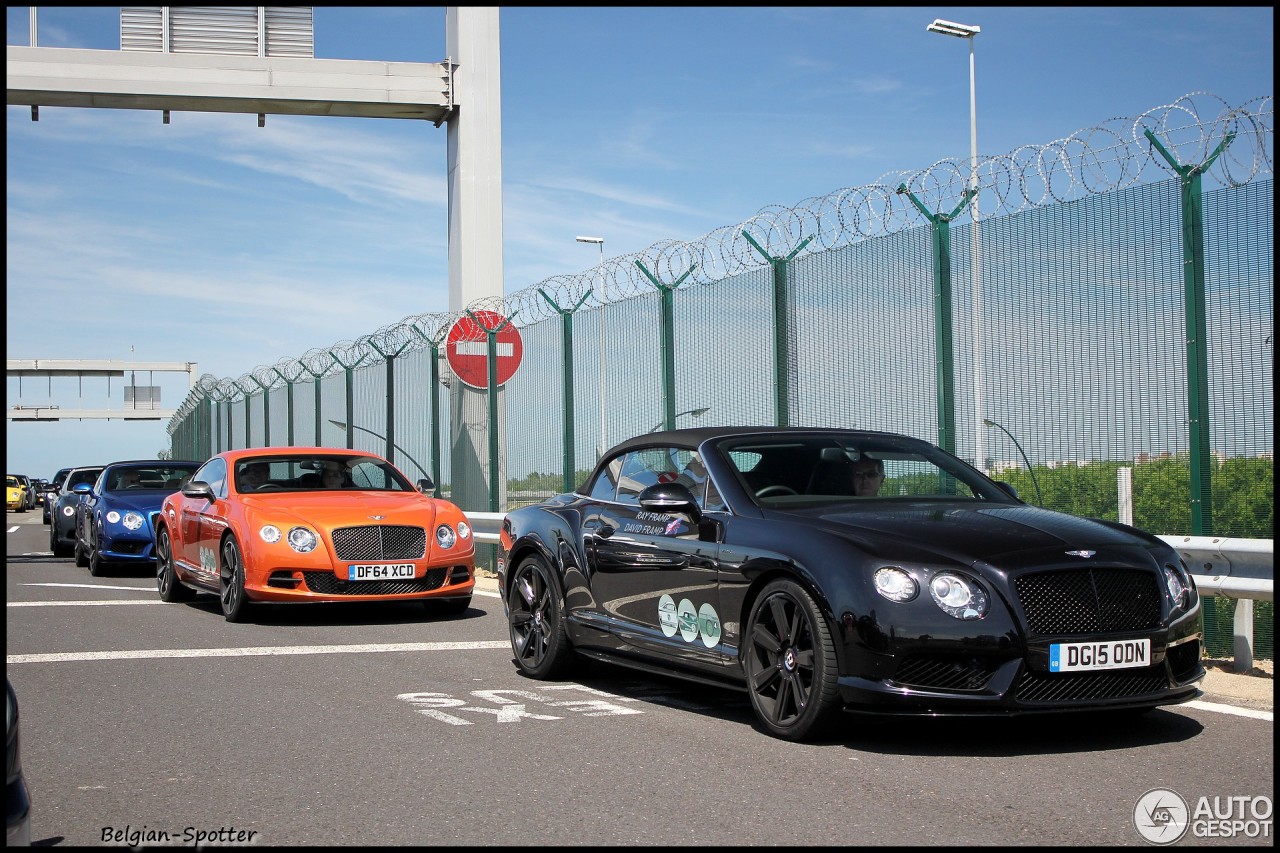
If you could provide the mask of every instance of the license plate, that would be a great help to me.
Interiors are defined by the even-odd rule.
[[[1049,671],[1055,672],[1107,670],[1147,666],[1151,664],[1151,641],[1146,639],[1098,642],[1085,642],[1050,644]]]
[[[401,579],[413,579],[415,574],[414,564],[353,564],[348,566],[348,580],[353,581]]]

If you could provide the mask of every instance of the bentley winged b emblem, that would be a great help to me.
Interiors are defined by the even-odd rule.
[[[1088,559],[1094,556],[1097,552],[1094,550],[1070,550],[1065,552],[1066,554],[1080,557]]]

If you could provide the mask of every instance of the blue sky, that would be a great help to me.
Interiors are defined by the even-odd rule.
[[[1193,92],[1208,92],[1235,106],[1274,92],[1272,7],[1001,8],[943,6],[907,8],[502,8],[500,12],[505,290],[510,293],[596,265],[598,247],[575,243],[576,234],[604,235],[607,257],[639,252],[661,240],[691,240],[759,212],[969,154],[969,52],[965,41],[926,32],[935,17],[983,27],[975,46],[979,154],[994,155],[1055,140],[1116,117],[1134,117]],[[413,314],[448,311],[446,130],[419,121],[269,116],[263,129],[248,115],[175,113],[165,126],[156,112],[43,108],[36,123],[26,107],[7,107],[7,358],[196,361],[200,372],[224,379],[375,331]],[[315,8],[316,58],[435,62],[445,59],[445,7]],[[53,424],[7,423],[7,471],[49,478],[58,467],[151,456],[169,444],[163,422],[70,421]],[[119,7],[40,7],[39,46],[117,50]],[[7,381],[9,406],[59,402],[67,407],[121,408],[121,382],[53,383]],[[136,381],[161,385],[165,407],[176,407],[186,395],[186,376],[155,374]],[[28,7],[7,7],[7,44],[29,45]]]

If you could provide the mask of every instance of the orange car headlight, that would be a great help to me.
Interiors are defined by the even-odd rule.
[[[307,553],[315,549],[318,544],[318,537],[314,532],[304,527],[293,527],[288,534],[288,541],[290,546],[299,553]]]
[[[287,539],[288,544],[298,553],[308,553],[317,547],[319,540],[317,535],[309,529],[304,527],[294,527],[288,532]],[[280,541],[283,535],[281,529],[274,525],[268,524],[260,528],[259,535],[266,543],[273,544]]]

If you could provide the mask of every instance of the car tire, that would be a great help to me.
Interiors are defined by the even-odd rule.
[[[162,528],[159,532],[155,549],[157,569],[157,588],[160,599],[164,602],[169,603],[191,600],[192,596],[191,590],[180,582],[177,576],[172,553],[172,543],[167,529]]]
[[[806,589],[791,579],[779,579],[768,584],[753,603],[743,636],[744,640],[741,651],[750,699],[758,719],[769,733],[782,739],[796,741],[825,733],[840,710],[837,688],[838,667],[832,633],[816,602]]]
[[[250,608],[245,589],[245,578],[242,554],[234,537],[229,535],[224,541],[221,549],[222,555],[220,563],[220,602],[225,621],[235,623],[245,621]]]
[[[516,665],[523,673],[540,680],[561,678],[575,667],[577,657],[568,638],[561,595],[552,571],[541,558],[533,556],[523,559],[513,573],[507,593],[507,607],[510,637]]]
[[[95,547],[91,547],[88,556],[88,567],[90,575],[96,577],[101,577],[105,575],[105,566],[99,549]]]
[[[72,552],[71,547],[61,542],[57,534],[56,527],[51,526],[50,535],[50,549],[53,556],[62,558],[71,556]]]
[[[75,566],[83,568],[89,565],[88,557],[84,552],[78,538],[74,545],[74,552]]]

